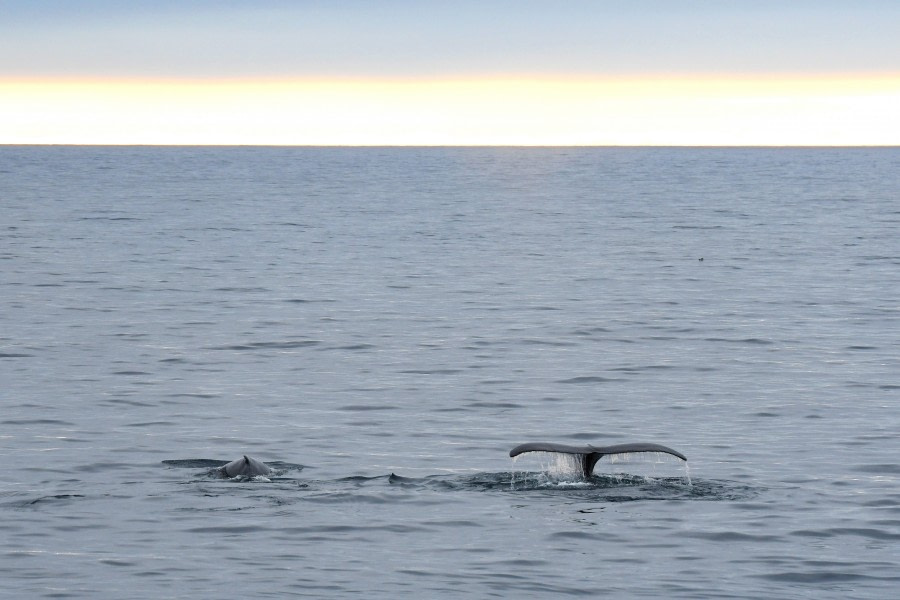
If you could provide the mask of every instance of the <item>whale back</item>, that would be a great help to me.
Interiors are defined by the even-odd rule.
[[[240,458],[220,467],[221,472],[228,477],[232,477],[243,476],[248,477],[269,475],[272,471],[267,465],[258,460],[245,455]]]

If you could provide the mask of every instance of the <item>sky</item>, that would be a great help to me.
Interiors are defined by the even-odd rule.
[[[0,144],[440,145],[900,145],[900,0],[479,0],[430,1],[426,0],[0,0]]]

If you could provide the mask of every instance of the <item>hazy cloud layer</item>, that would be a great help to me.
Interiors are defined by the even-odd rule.
[[[371,2],[340,0],[327,2],[149,1],[128,2],[96,0],[92,1],[0,1],[0,76],[149,77],[465,77],[483,75],[620,75],[704,73],[836,73],[900,71],[900,2],[872,0],[839,1],[633,0],[629,2],[423,2],[403,1]]]

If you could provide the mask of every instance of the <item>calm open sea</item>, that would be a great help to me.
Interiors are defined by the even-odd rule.
[[[900,149],[449,149],[54,147],[0,147],[0,595],[21,598],[456,598],[890,598],[900,589]],[[584,482],[537,454],[510,461],[508,449],[525,441],[610,444],[653,441],[682,451],[690,460],[603,460]],[[217,480],[210,469],[246,453],[277,469],[269,480]]]

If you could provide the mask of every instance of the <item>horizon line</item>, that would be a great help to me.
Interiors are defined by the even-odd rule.
[[[900,144],[837,144],[833,145],[821,144],[814,145],[806,144],[672,144],[534,144],[236,144],[224,143],[220,144],[124,143],[12,143],[0,142],[0,148],[21,147],[46,147],[149,148],[254,148],[359,149],[430,149],[453,148],[464,149],[497,148],[532,149],[900,149]]]

